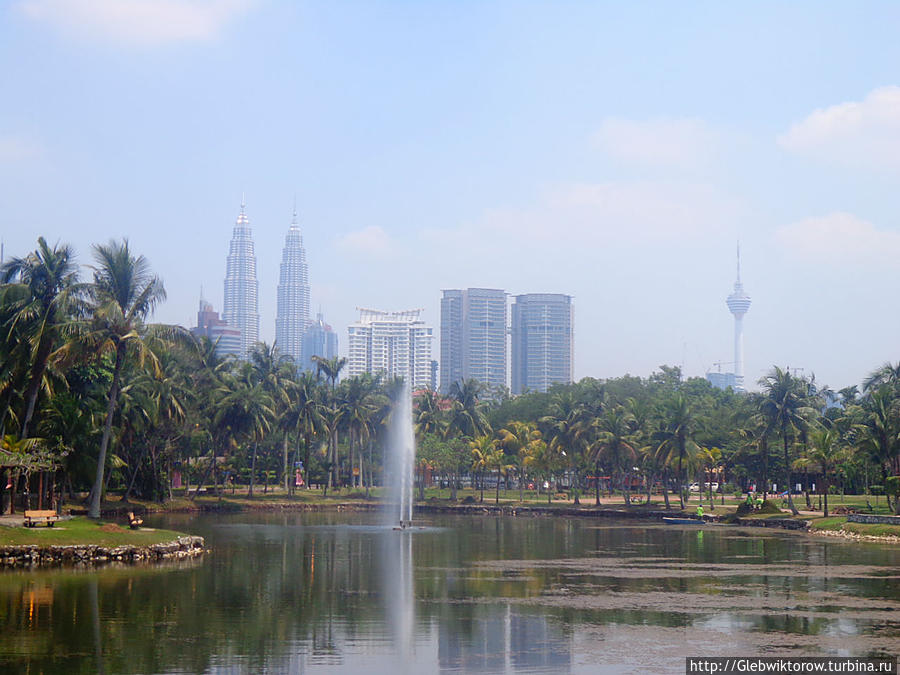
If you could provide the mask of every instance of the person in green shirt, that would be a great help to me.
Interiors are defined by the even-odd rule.
[[[703,519],[703,509],[702,505],[698,505],[697,510],[697,514],[698,518]]]

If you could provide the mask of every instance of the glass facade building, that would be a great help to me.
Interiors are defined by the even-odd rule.
[[[444,290],[441,302],[440,355],[440,390],[446,394],[453,383],[467,379],[475,379],[485,384],[504,388],[507,384],[508,357],[507,338],[507,295],[505,291],[497,289],[469,288]]]
[[[573,382],[574,341],[574,326],[572,296],[560,294],[526,294],[516,296],[511,310],[511,353],[512,357],[511,380],[512,394],[519,394],[529,391],[546,392],[552,384]]]
[[[297,223],[297,216],[295,211],[286,237],[280,269],[279,283],[277,289],[277,305],[275,339],[280,352],[291,357],[303,369],[309,365],[303,362],[303,341],[305,332],[310,325],[310,292],[308,267],[300,229]]]
[[[230,326],[240,331],[240,343],[239,358],[246,359],[250,350],[259,340],[258,286],[256,270],[256,259],[249,220],[245,213],[245,206],[242,202],[240,213],[235,224],[226,263],[226,274],[224,282],[224,297],[223,320]]]

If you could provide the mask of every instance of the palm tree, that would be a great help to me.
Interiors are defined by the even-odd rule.
[[[537,429],[534,423],[513,421],[509,423],[503,428],[499,430],[498,435],[499,442],[506,452],[516,457],[519,483],[519,502],[524,501],[524,492],[526,459],[540,443],[543,443],[541,431]]]
[[[323,422],[321,412],[323,401],[320,389],[315,377],[310,371],[303,371],[290,389],[291,404],[285,416],[285,424],[296,431],[297,437],[297,443],[295,447],[293,464],[296,465],[300,442],[303,441],[304,454],[303,463],[304,471],[307,477],[306,486],[309,490],[309,479],[312,439],[322,428]],[[293,483],[289,489],[293,493]]]
[[[495,439],[490,435],[481,435],[470,441],[469,446],[471,450],[472,459],[471,468],[479,477],[480,489],[480,501],[483,502],[484,498],[484,475],[486,470],[491,464],[493,460],[492,456],[497,450]]]
[[[216,426],[227,430],[232,440],[236,442],[244,441],[252,444],[252,454],[248,497],[252,499],[255,480],[256,457],[259,442],[270,428],[275,415],[273,398],[262,383],[253,383],[244,377],[232,392],[224,397],[215,420]]]
[[[319,356],[313,356],[312,360],[316,365],[317,375],[324,374],[331,383],[331,398],[326,417],[331,423],[327,425],[330,431],[327,463],[330,467],[327,488],[338,483],[338,433],[340,418],[340,411],[335,400],[336,383],[339,378],[340,373],[347,364],[347,359],[342,357],[334,357],[330,359]]]
[[[451,386],[449,392],[452,402],[449,419],[448,433],[455,432],[459,435],[471,438],[490,432],[490,426],[481,408],[479,398],[483,390],[483,385],[475,379],[454,382]]]
[[[823,428],[814,430],[810,434],[807,458],[817,464],[822,473],[822,488],[824,496],[824,503],[823,516],[828,518],[828,492],[830,484],[830,476],[843,453],[839,443],[840,437],[838,431],[833,428]]]
[[[251,376],[253,381],[261,383],[266,392],[272,397],[275,416],[280,422],[279,427],[283,432],[281,441],[282,447],[282,480],[286,486],[288,479],[288,453],[289,435],[286,427],[288,423],[285,418],[285,414],[290,404],[290,395],[289,391],[293,385],[295,370],[292,359],[287,355],[281,353],[276,344],[269,345],[264,342],[257,342],[249,353],[249,362],[251,366]],[[266,472],[266,489],[268,478],[268,472]]]
[[[700,499],[702,506],[702,495],[704,487],[708,487],[708,497],[710,506],[710,510],[715,510],[715,505],[712,488],[712,475],[711,470],[720,463],[722,456],[722,450],[716,447],[700,447],[697,459],[701,466]]]
[[[869,393],[863,402],[864,417],[861,422],[853,426],[857,439],[856,446],[881,468],[883,485],[887,483],[889,469],[900,455],[900,419],[898,419],[898,403],[889,387],[884,385]],[[898,497],[895,510],[900,511],[900,497]],[[890,507],[890,495],[888,501]]]
[[[370,423],[375,413],[375,404],[373,397],[378,385],[378,380],[367,373],[344,380],[341,385],[340,404],[343,410],[343,419],[348,431],[349,445],[350,482],[351,488],[356,487],[357,477],[353,472],[354,466],[354,450],[359,449],[360,470],[363,464],[362,449],[364,442],[368,439],[370,430]],[[360,486],[363,476],[363,471],[359,470]]]
[[[623,490],[623,494],[626,505],[630,505],[630,491],[629,478],[631,470],[634,465],[637,455],[632,436],[632,426],[633,417],[622,405],[608,409],[596,420],[597,434],[593,449],[595,466],[599,466],[601,460],[605,461],[615,474],[619,475],[619,482]]]
[[[106,415],[97,464],[96,476],[91,495],[89,517],[99,518],[105,465],[119,393],[122,370],[130,353],[142,364],[147,360],[155,365],[156,358],[145,344],[147,332],[143,322],[166,296],[161,280],[151,272],[148,262],[144,256],[134,256],[126,240],[105,245],[94,245],[94,254],[97,264],[94,268],[94,279],[88,290],[89,304],[89,315],[87,339],[97,353],[112,352],[114,356],[112,380],[107,396]]]
[[[777,433],[782,437],[785,467],[785,487],[787,491],[789,508],[794,516],[800,514],[793,502],[790,483],[791,467],[789,449],[794,435],[807,427],[815,415],[815,409],[809,405],[807,381],[792,375],[789,370],[775,366],[769,374],[760,379],[759,383],[763,390],[759,401],[761,414],[766,421],[768,429]]]
[[[553,491],[551,483],[553,477],[564,465],[564,460],[557,450],[543,440],[537,440],[530,445],[527,456],[525,458],[525,465],[533,470],[536,474],[547,479],[548,484],[547,495],[549,505],[552,500]]]
[[[547,430],[546,436],[550,444],[554,446],[559,454],[566,457],[570,465],[574,482],[574,505],[580,505],[579,495],[580,477],[582,466],[584,442],[591,428],[592,418],[585,414],[584,408],[580,406],[571,392],[563,391],[554,394],[550,410],[551,414],[539,420]]]
[[[674,456],[677,461],[676,476],[678,483],[678,493],[682,511],[685,507],[684,496],[684,464],[689,452],[694,453],[699,448],[692,438],[698,423],[688,399],[682,392],[676,392],[665,400],[661,410],[662,420],[662,428],[654,434],[654,439],[657,443],[657,454],[666,466]],[[668,492],[668,485],[664,485],[664,492]]]
[[[78,267],[75,262],[73,249],[67,245],[50,247],[44,239],[40,236],[37,249],[24,258],[14,257],[0,267],[0,282],[9,284],[14,278],[28,289],[27,298],[15,307],[15,313],[8,330],[24,329],[30,349],[30,369],[25,397],[26,407],[21,423],[19,438],[26,438],[51,354],[59,344],[64,329],[71,317],[71,306],[80,287],[78,283]]]
[[[888,386],[896,389],[900,382],[900,361],[895,365],[887,362],[871,373],[863,382],[863,393],[869,393],[883,386]]]

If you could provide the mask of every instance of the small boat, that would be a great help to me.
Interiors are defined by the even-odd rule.
[[[691,518],[663,517],[662,520],[667,524],[688,524],[693,525],[702,524],[706,522],[701,519]]]

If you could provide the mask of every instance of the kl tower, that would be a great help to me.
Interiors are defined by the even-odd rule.
[[[751,306],[751,297],[745,293],[741,280],[740,253],[740,243],[737,247],[737,277],[734,287],[734,291],[726,298],[727,305],[734,318],[734,374],[735,378],[734,389],[738,391],[744,391],[744,365],[743,342],[743,318]]]

